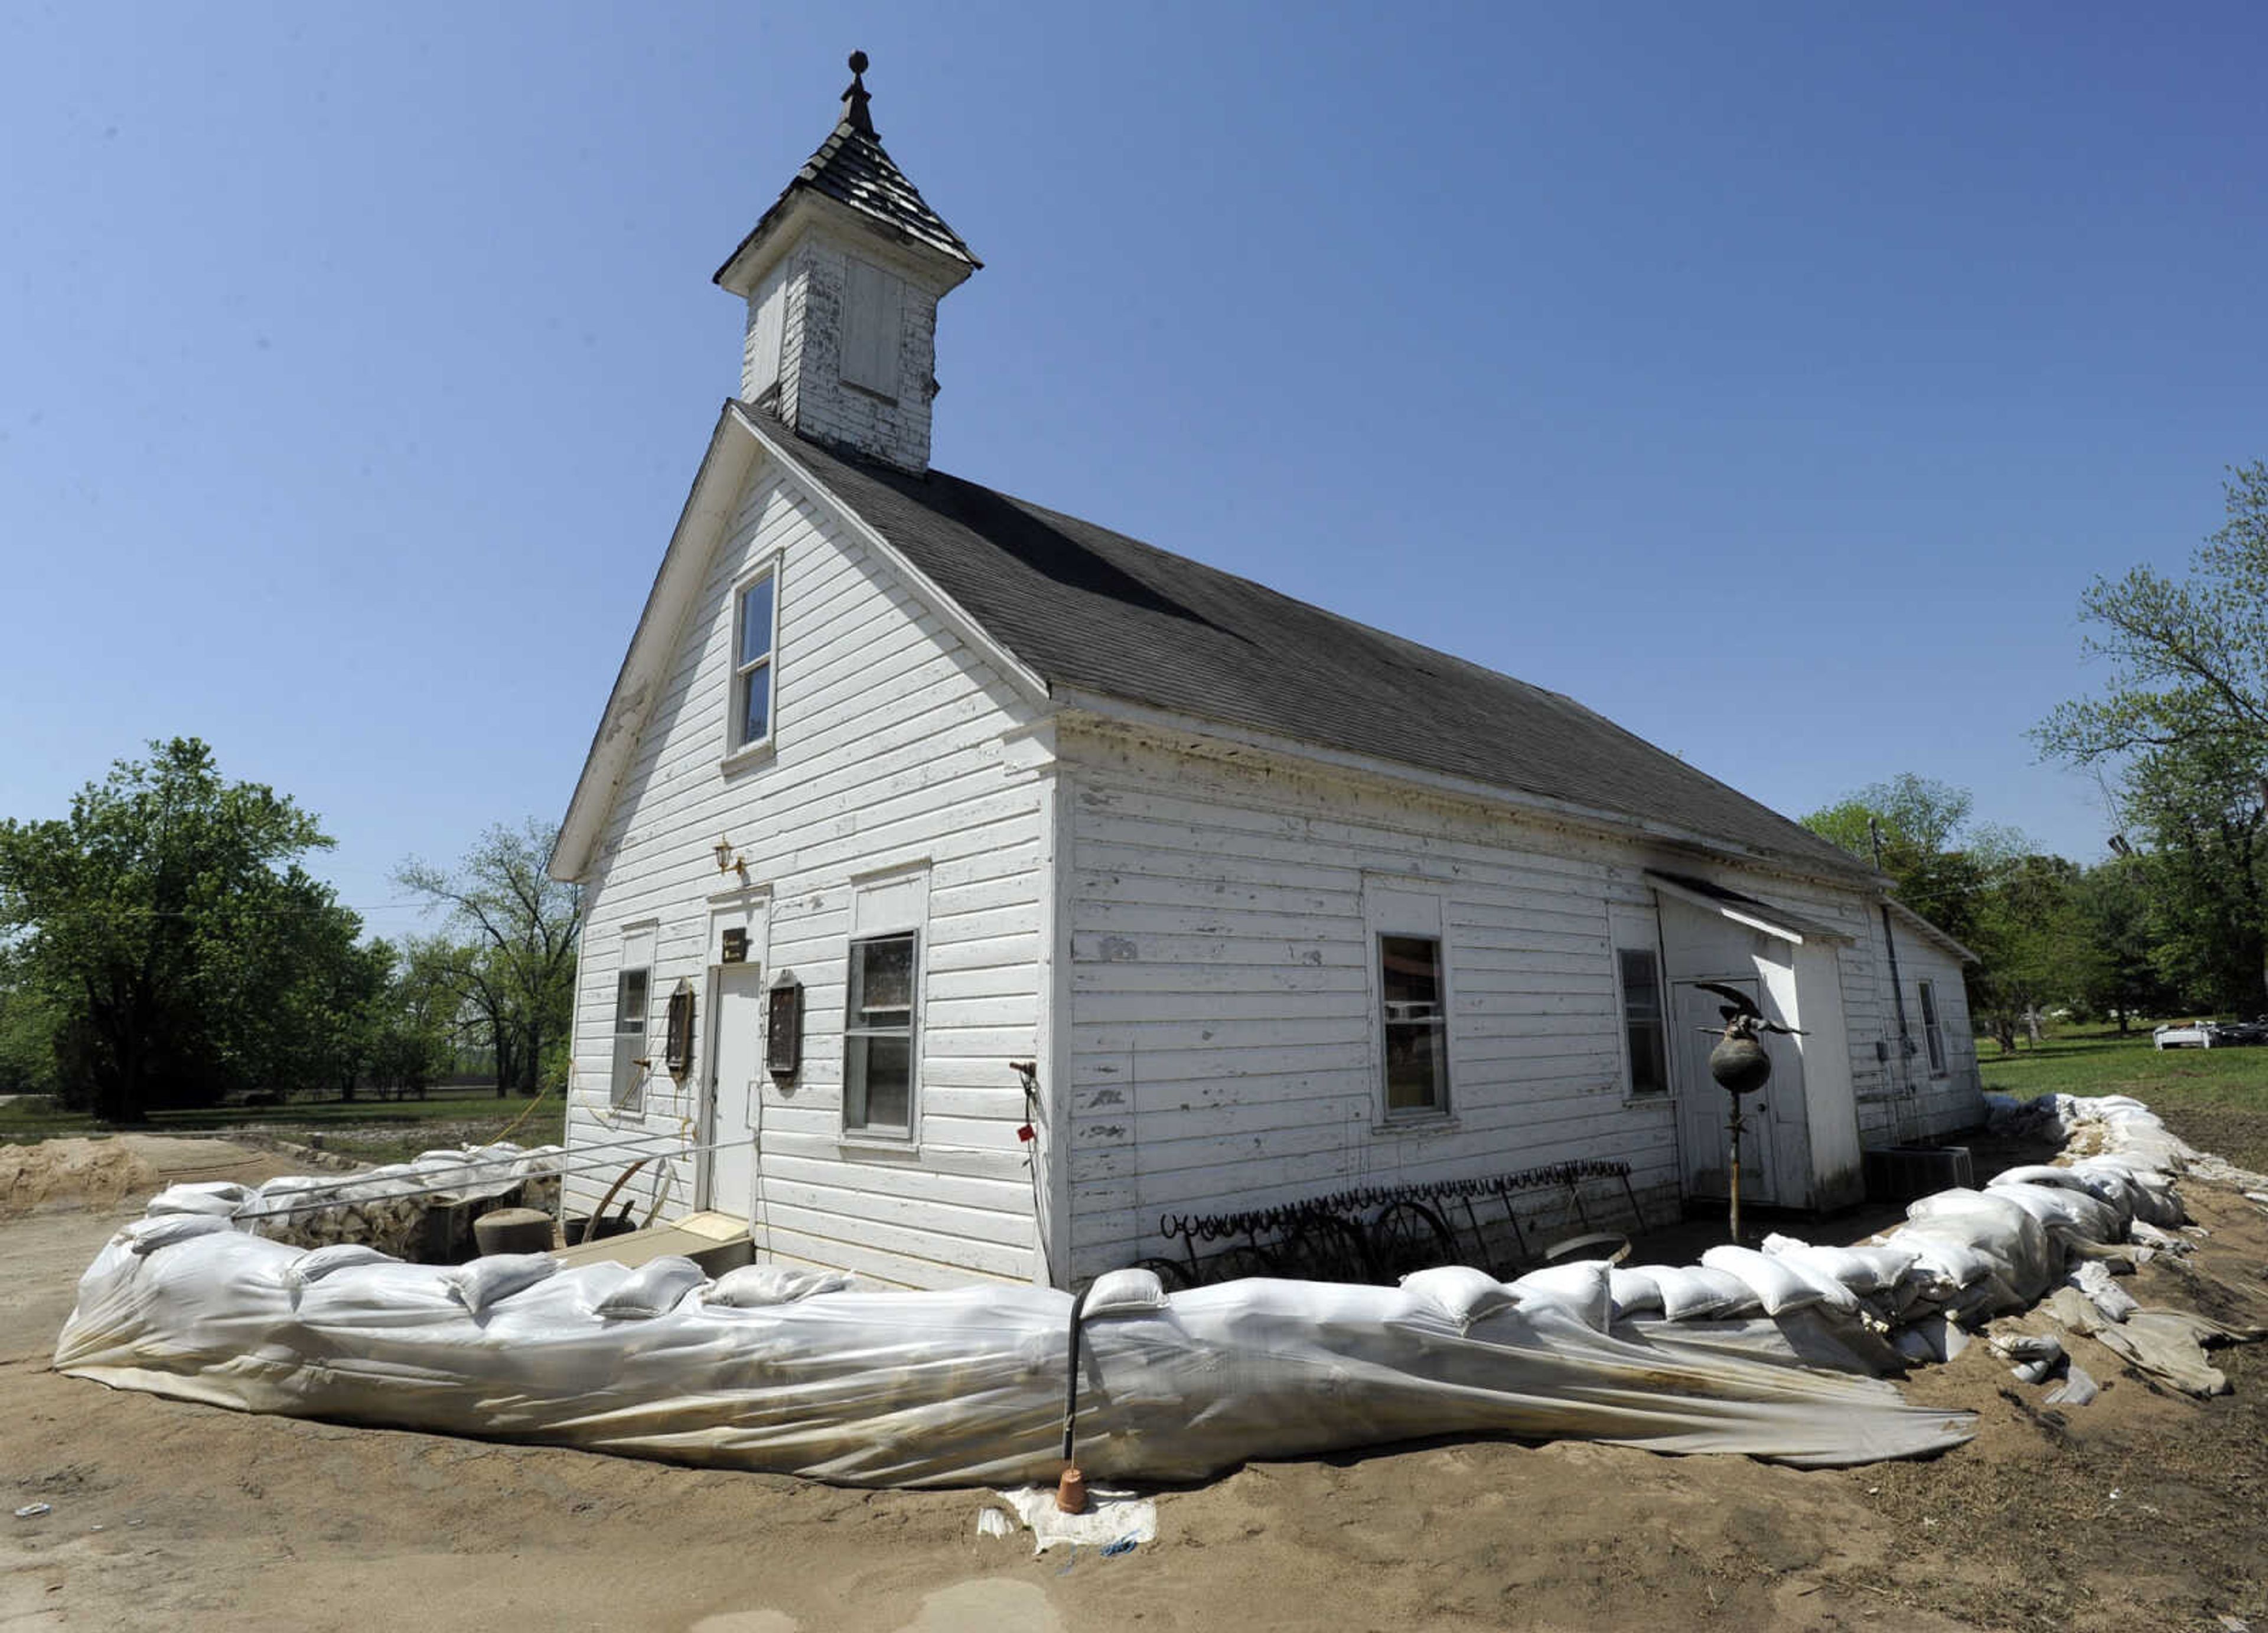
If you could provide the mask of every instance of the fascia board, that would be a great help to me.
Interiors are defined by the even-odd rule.
[[[1964,963],[1982,964],[1980,956],[1918,913],[1894,898],[1885,896],[1884,901],[1899,917],[1919,933],[1950,953]]]
[[[1809,941],[1851,944],[1856,937],[1783,912],[1776,915],[1770,904],[1734,902],[1686,887],[1649,869],[1646,879],[1651,888],[1705,911],[1799,946]]]

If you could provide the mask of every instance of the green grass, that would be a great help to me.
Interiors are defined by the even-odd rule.
[[[2112,1029],[2058,1028],[2039,1047],[2002,1056],[1990,1039],[1978,1041],[1978,1057],[1984,1088],[2026,1098],[2051,1092],[2085,1096],[2126,1094],[2146,1102],[2180,1137],[2247,1167],[2268,1170],[2268,1048],[2155,1050],[2146,1025],[2122,1038]]]
[[[372,1161],[398,1160],[434,1146],[492,1140],[525,1113],[528,1114],[511,1136],[519,1144],[560,1142],[563,1134],[563,1104],[556,1093],[536,1104],[516,1095],[498,1100],[490,1086],[436,1088],[425,1100],[297,1100],[277,1107],[250,1108],[231,1106],[153,1113],[149,1122],[126,1131],[173,1136],[223,1135],[249,1128],[291,1142],[320,1144],[327,1150]],[[0,1144],[25,1144],[53,1138],[119,1132],[83,1113],[63,1110],[44,1100],[20,1100],[0,1107]]]

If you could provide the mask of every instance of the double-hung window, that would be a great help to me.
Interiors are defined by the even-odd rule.
[[[1388,1118],[1442,1113],[1447,1109],[1448,1072],[1441,947],[1439,938],[1383,934],[1377,938],[1382,1013],[1385,1110]]]
[[[1624,947],[1616,949],[1629,1073],[1628,1091],[1632,1096],[1666,1093],[1668,1088],[1664,1009],[1658,955],[1653,947]]]
[[[1929,1072],[1933,1077],[1945,1076],[1948,1069],[1943,1030],[1938,1010],[1933,981],[1923,981],[1918,983],[1919,1004]]]
[[[846,1132],[911,1137],[917,1022],[917,933],[911,931],[855,940],[850,943],[846,998],[843,1122]]]
[[[617,981],[617,1001],[614,1028],[610,1102],[615,1109],[642,1111],[646,1064],[645,1036],[650,975],[646,967],[621,970]]]
[[[764,743],[772,734],[774,710],[774,654],[777,576],[776,569],[740,587],[735,599],[733,668],[730,747],[735,751]]]

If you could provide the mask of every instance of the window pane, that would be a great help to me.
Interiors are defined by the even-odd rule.
[[[1625,1027],[1631,1068],[1631,1092],[1636,1094],[1664,1092],[1668,1090],[1665,1041],[1660,1026],[1632,1020]]]
[[[769,576],[743,591],[740,600],[740,633],[736,667],[741,667],[770,654],[772,636],[774,579]]]
[[[1437,1014],[1440,999],[1439,943],[1433,939],[1388,936],[1381,938],[1382,986],[1388,1020],[1425,1019]]]
[[[909,1036],[901,1034],[850,1037],[846,1051],[844,1121],[846,1127],[879,1129],[910,1133],[911,1048]]]
[[[1443,1103],[1442,1090],[1447,1078],[1444,1030],[1437,1020],[1411,1025],[1388,1024],[1386,1029],[1386,1102],[1388,1112],[1438,1109]]]
[[[907,1026],[910,1018],[915,938],[906,935],[858,943],[852,947],[849,1025],[854,1027]]]
[[[644,969],[621,972],[618,980],[617,1013],[615,1020],[615,1032],[624,1034],[642,1034],[644,1029],[648,974]]]
[[[768,735],[770,698],[771,665],[767,661],[740,677],[740,725],[739,741],[742,745],[759,741]]]
[[[1646,1019],[1657,1020],[1662,1016],[1656,957],[1652,949],[1626,948],[1618,950],[1626,1018],[1631,1020]]]

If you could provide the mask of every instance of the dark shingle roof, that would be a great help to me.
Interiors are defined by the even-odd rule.
[[[874,137],[860,132],[847,115],[798,173],[717,274],[720,282],[728,268],[770,227],[799,190],[814,190],[858,211],[890,231],[976,268],[983,265],[954,232],[932,210]]]
[[[1581,808],[1667,825],[1830,875],[1865,876],[1865,868],[1840,849],[1565,696],[1355,622],[1216,569],[936,470],[917,477],[806,439],[774,417],[741,408],[1007,649],[1046,681],[1339,750],[1468,778]]]

